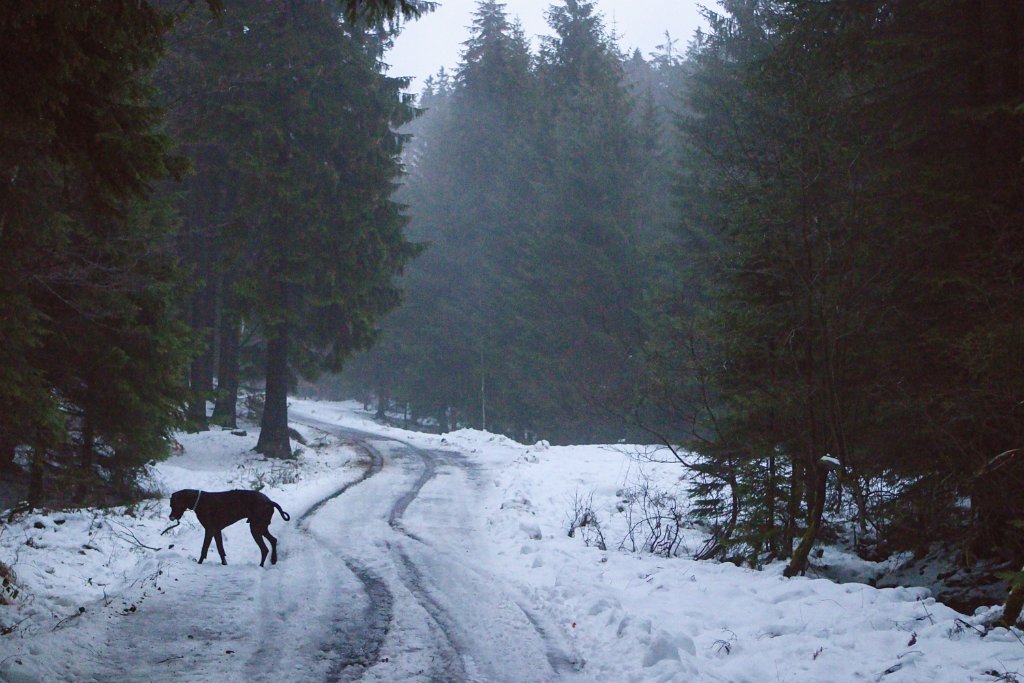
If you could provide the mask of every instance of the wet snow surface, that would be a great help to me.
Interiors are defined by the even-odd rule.
[[[500,436],[465,430],[440,437],[381,427],[366,419],[353,405],[294,401],[291,418],[311,443],[295,463],[269,462],[250,452],[256,437],[217,432],[180,436],[185,451],[156,467],[154,477],[166,498],[133,510],[47,512],[20,519],[0,533],[0,558],[17,572],[20,592],[13,606],[0,606],[0,627],[14,628],[0,639],[0,681],[510,681],[1003,681],[1024,680],[1024,646],[1017,632],[998,628],[982,638],[975,628],[992,610],[967,617],[937,603],[922,589],[883,589],[811,578],[785,579],[775,564],[760,572],[723,564],[654,557],[618,548],[629,527],[620,492],[645,479],[670,492],[682,490],[679,467],[639,462],[631,447],[521,445]],[[270,529],[279,539],[279,563],[260,569],[259,552],[243,522],[226,529],[227,567],[211,559],[197,565],[203,532],[190,511],[181,526],[167,532],[168,494],[180,488],[260,488],[293,515],[289,523],[276,515]],[[602,551],[566,534],[575,500],[591,500],[609,549]],[[823,560],[862,572],[862,565],[829,548]]]

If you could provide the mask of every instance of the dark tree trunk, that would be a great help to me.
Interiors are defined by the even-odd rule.
[[[192,328],[202,333],[204,340],[201,352],[191,364],[189,377],[190,397],[187,414],[191,427],[196,430],[207,430],[209,425],[206,409],[206,403],[213,393],[214,356],[213,331],[216,321],[216,299],[212,286],[206,285],[196,296],[193,302]]]
[[[820,464],[816,464],[810,468],[814,478],[808,518],[808,525],[799,545],[793,554],[790,563],[784,571],[784,576],[788,577],[805,574],[808,557],[819,532],[826,500],[827,468]]]
[[[216,263],[218,259],[214,228],[209,224],[211,217],[218,216],[222,205],[221,192],[214,192],[207,195],[204,201],[195,203],[192,207],[186,245],[193,267],[192,277],[203,284],[192,296],[189,319],[191,328],[201,336],[202,347],[190,366],[189,381],[190,396],[186,414],[193,430],[205,430],[209,428],[206,406],[207,400],[212,398],[215,363],[214,335],[217,319],[217,282]]]
[[[1011,588],[1008,594],[1004,608],[1003,614],[998,624],[1006,628],[1010,628],[1016,625],[1024,605],[1024,584],[1017,584]],[[1024,567],[1022,567],[1020,572],[1024,572]]]
[[[30,475],[28,497],[29,504],[34,508],[41,507],[43,503],[44,485],[44,461],[45,447],[35,446],[33,449],[30,462]]]
[[[91,469],[94,459],[94,441],[93,432],[90,420],[86,417],[84,423],[80,459],[80,466],[83,471],[87,472]]]
[[[292,454],[290,445],[288,427],[287,396],[289,375],[288,370],[288,327],[284,323],[273,326],[267,345],[266,384],[265,403],[259,439],[255,450],[270,457],[281,458],[290,458]]]
[[[779,558],[784,559],[790,557],[793,551],[793,543],[796,537],[801,501],[803,497],[803,479],[802,470],[797,462],[793,462],[790,480],[790,490],[787,504],[786,519],[783,529]]]
[[[75,503],[83,501],[88,490],[91,477],[92,468],[95,458],[95,438],[93,424],[87,411],[83,418],[81,451],[80,452],[80,466],[81,472],[74,493]]]
[[[766,499],[766,519],[763,533],[767,540],[769,551],[769,561],[779,556],[779,536],[776,524],[776,513],[777,473],[776,454],[773,449],[769,452],[768,485]]]
[[[237,427],[237,397],[239,382],[238,361],[241,331],[239,316],[234,309],[230,280],[226,275],[223,286],[219,335],[218,377],[217,396],[212,419],[214,423],[224,427],[233,428]]]
[[[11,438],[0,432],[0,472],[9,472],[18,469],[15,464],[16,444]]]

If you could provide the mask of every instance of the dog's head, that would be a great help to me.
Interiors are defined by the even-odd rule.
[[[179,520],[195,499],[196,490],[179,490],[171,495],[170,502],[171,508],[170,519],[173,521]]]

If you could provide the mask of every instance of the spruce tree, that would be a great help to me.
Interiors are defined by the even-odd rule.
[[[622,436],[622,401],[632,392],[631,357],[638,343],[636,309],[640,299],[642,275],[638,244],[639,139],[632,122],[634,107],[626,89],[621,56],[592,3],[570,0],[550,8],[547,17],[554,34],[542,43],[537,70],[544,102],[536,132],[539,168],[539,210],[524,247],[526,267],[520,268],[519,281],[523,350],[518,360],[525,393],[544,429],[556,439],[610,439]]]
[[[714,489],[731,492],[708,510],[721,521],[715,546],[756,562],[763,557],[789,557],[798,520],[805,515],[806,530],[788,571],[802,572],[823,517],[831,458],[840,462],[842,487],[855,480],[868,451],[859,440],[879,419],[874,370],[887,299],[902,282],[891,235],[878,230],[883,218],[868,199],[875,188],[864,182],[876,143],[869,127],[850,126],[864,78],[849,71],[831,46],[838,24],[829,13],[795,16],[787,7],[740,0],[723,4],[728,14],[708,16],[711,29],[694,48],[687,114],[681,121],[685,150],[680,199],[683,215],[682,244],[691,267],[683,271],[685,304],[674,309],[690,319],[676,327],[690,335],[678,343],[691,346],[701,374],[687,405],[697,407],[695,448],[709,458],[700,467]],[[674,359],[673,351],[655,350],[659,358]]]
[[[174,421],[185,335],[164,317],[176,279],[165,241],[169,220],[166,213],[143,205],[156,181],[185,171],[185,162],[171,153],[169,138],[160,130],[161,112],[153,105],[149,75],[160,55],[171,17],[145,3],[119,2],[99,7],[45,2],[6,6],[0,13],[0,54],[5,64],[22,64],[0,82],[0,168],[5,180],[0,189],[0,337],[0,398],[5,406],[0,435],[7,463],[14,445],[31,446],[33,501],[41,499],[47,460],[75,453],[85,477],[93,477],[94,454],[103,454],[108,471],[124,474],[163,451],[163,438]],[[123,413],[126,423],[111,417]]]
[[[228,96],[234,120],[222,133],[233,149],[232,174],[237,182],[239,220],[233,224],[247,264],[239,278],[239,287],[266,342],[266,400],[257,450],[276,457],[289,456],[286,396],[295,366],[310,371],[320,366],[338,368],[351,352],[373,341],[376,319],[399,301],[392,279],[415,251],[402,235],[404,220],[390,197],[400,168],[397,161],[403,139],[392,130],[409,119],[411,110],[398,95],[402,80],[383,77],[378,70],[376,39],[357,26],[340,22],[328,6],[265,6],[254,2],[227,19],[229,71],[242,75],[242,81]]]
[[[457,72],[431,78],[419,103],[426,113],[407,128],[412,137],[407,153],[408,181],[399,196],[411,212],[410,235],[428,245],[426,252],[410,267],[405,283],[409,292],[407,304],[388,319],[382,345],[354,365],[348,381],[361,377],[373,385],[380,397],[410,406],[415,414],[500,430],[518,431],[524,416],[509,374],[510,353],[516,342],[511,327],[509,282],[517,263],[516,251],[531,211],[529,155],[535,91],[527,42],[520,28],[508,20],[501,2],[479,2]]]

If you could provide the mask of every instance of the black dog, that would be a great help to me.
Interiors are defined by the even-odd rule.
[[[236,490],[221,492],[208,492],[191,489],[185,489],[173,493],[170,500],[171,507],[170,520],[179,520],[187,509],[193,510],[206,531],[201,554],[198,560],[200,564],[206,559],[211,541],[215,539],[222,564],[227,565],[221,532],[226,527],[244,518],[248,521],[252,535],[262,553],[260,566],[264,566],[268,551],[262,537],[266,537],[271,543],[271,564],[277,564],[277,539],[269,533],[269,526],[276,508],[286,522],[291,518],[281,507],[262,493],[256,491]]]

